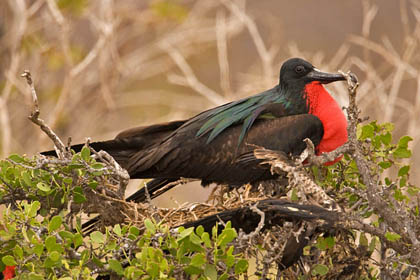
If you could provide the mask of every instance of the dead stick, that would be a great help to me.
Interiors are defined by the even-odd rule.
[[[60,139],[52,130],[43,120],[39,118],[40,112],[37,95],[30,72],[26,69],[21,75],[21,77],[25,78],[30,88],[34,104],[33,110],[29,117],[30,120],[41,128],[53,142],[58,156],[61,159],[65,157],[66,151],[65,147],[63,143]]]

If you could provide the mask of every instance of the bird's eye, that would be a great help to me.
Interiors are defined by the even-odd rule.
[[[295,72],[299,74],[303,73],[305,69],[305,67],[301,65],[299,65],[295,68]]]

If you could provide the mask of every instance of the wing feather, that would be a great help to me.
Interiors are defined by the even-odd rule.
[[[206,112],[202,115],[196,116],[202,119],[208,119],[201,127],[195,136],[200,137],[210,133],[206,143],[212,142],[218,135],[231,126],[238,123],[243,123],[238,146],[239,146],[251,127],[255,121],[263,113],[271,113],[270,110],[266,112],[268,108],[275,107],[277,111],[273,115],[276,117],[280,117],[286,115],[287,103],[283,96],[278,91],[277,87],[264,92],[255,96],[230,103]],[[282,107],[279,111],[278,107]]]

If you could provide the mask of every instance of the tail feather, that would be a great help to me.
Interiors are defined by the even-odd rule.
[[[93,142],[88,145],[96,151],[101,151],[101,150],[105,151],[111,155],[123,168],[127,168],[130,157],[134,154],[140,151],[144,145],[135,139],[124,138],[120,139],[117,139],[99,142]],[[85,144],[78,144],[76,145],[72,145],[71,149],[75,151],[76,153],[81,151]],[[40,154],[47,156],[57,156],[55,149],[49,151],[43,152]]]
[[[184,124],[186,122],[184,121],[174,121],[155,125],[132,128],[123,131],[117,135],[115,139],[111,140],[90,143],[90,146],[97,151],[103,150],[109,153],[123,168],[128,169],[131,157],[136,154],[140,156],[147,153],[153,146],[158,145],[175,130]],[[84,145],[84,144],[71,145],[71,149],[76,152],[80,152]],[[52,150],[40,153],[46,156],[57,156],[55,150]],[[133,174],[129,175],[133,177]]]

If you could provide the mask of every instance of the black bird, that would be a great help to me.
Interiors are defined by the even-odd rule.
[[[264,92],[205,111],[189,119],[125,130],[109,141],[97,142],[89,144],[96,150],[106,150],[124,168],[128,170],[131,178],[155,178],[147,185],[153,199],[164,185],[182,178],[200,178],[203,186],[214,183],[238,186],[248,183],[255,183],[275,178],[267,166],[261,165],[259,160],[254,157],[253,152],[256,146],[284,152],[285,154],[298,155],[305,149],[306,145],[303,141],[307,137],[315,144],[318,153],[332,151],[347,141],[347,121],[340,107],[322,85],[335,81],[346,80],[342,74],[333,74],[321,72],[308,62],[299,58],[292,58],[283,63],[280,72],[279,84]],[[127,199],[140,202],[145,199],[143,188]],[[75,151],[79,151],[84,145],[72,146]],[[55,151],[43,152],[44,155],[55,155]]]

